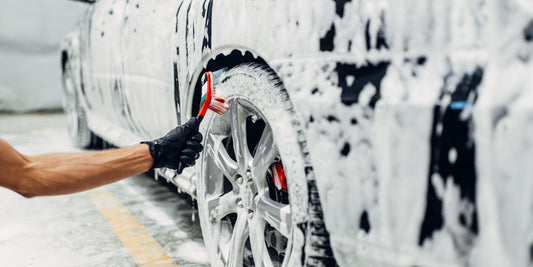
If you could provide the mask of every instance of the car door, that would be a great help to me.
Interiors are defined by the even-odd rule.
[[[145,0],[136,2],[131,0],[125,5],[123,21],[120,26],[123,62],[121,68],[123,72],[122,89],[123,97],[128,104],[127,110],[120,110],[127,117],[130,128],[141,138],[155,138],[165,134],[169,130],[177,125],[177,118],[174,94],[174,77],[173,56],[176,50],[172,46],[172,40],[175,26],[177,5],[181,1],[171,0]]]

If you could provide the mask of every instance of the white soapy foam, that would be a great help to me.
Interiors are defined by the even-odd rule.
[[[448,161],[452,164],[454,164],[456,162],[457,158],[457,153],[458,153],[456,149],[454,148],[453,148],[449,150],[448,155]]]
[[[177,249],[177,252],[176,257],[184,259],[190,262],[194,262],[200,264],[208,264],[209,262],[209,258],[203,247],[203,245],[197,242],[191,241],[190,242],[186,242],[181,244]]]
[[[502,242],[500,235],[511,237],[507,232],[527,233],[527,228],[513,230],[512,226],[498,226],[498,221],[514,216],[529,218],[529,211],[524,210],[517,216],[516,209],[532,202],[515,200],[507,195],[518,186],[529,196],[531,187],[521,185],[529,167],[524,165],[515,166],[521,161],[486,163],[496,153],[488,148],[500,144],[497,155],[522,155],[523,160],[532,158],[528,138],[528,126],[517,136],[507,136],[513,125],[531,125],[527,112],[532,103],[526,96],[531,96],[530,83],[531,64],[517,59],[531,57],[531,45],[524,44],[521,32],[532,15],[521,1],[480,0],[460,1],[384,1],[350,1],[344,5],[344,18],[336,15],[332,2],[326,1],[303,5],[301,9],[286,7],[295,5],[272,1],[260,9],[253,9],[248,2],[238,1],[234,5],[237,11],[226,10],[225,16],[214,16],[214,25],[224,24],[242,34],[235,35],[223,30],[213,35],[214,43],[222,45],[236,43],[251,47],[264,47],[258,53],[271,62],[283,81],[307,128],[306,135],[326,216],[326,224],[331,235],[336,257],[342,266],[365,265],[365,252],[357,252],[356,243],[366,241],[386,249],[399,249],[411,253],[410,263],[425,265],[434,262],[426,256],[455,265],[473,264],[478,266],[495,265],[508,261],[523,266],[527,265],[529,241]],[[487,66],[473,119],[477,156],[479,237],[477,241],[458,224],[459,213],[472,214],[473,205],[461,199],[459,188],[451,178],[434,176],[431,180],[443,202],[444,226],[419,248],[418,243],[428,187],[431,129],[434,105],[439,101],[442,108],[451,105],[451,96],[464,73],[471,73],[476,66]],[[337,86],[336,61],[325,58],[307,58],[318,50],[318,39],[326,35],[332,23],[335,27],[333,58],[360,66],[367,60],[389,59],[391,63],[381,84],[381,99],[374,110],[356,105],[348,107],[339,102],[341,90]],[[511,110],[522,110],[521,123],[507,123],[495,134],[503,137],[493,140],[490,119],[497,104],[508,108],[508,114],[520,114]],[[379,30],[382,26],[390,49],[366,51],[365,29],[368,19],[371,46],[375,47]],[[515,186],[508,185],[508,191],[494,184],[495,171],[507,173],[514,169],[513,173],[504,175],[516,178]],[[367,211],[371,229],[368,235],[358,228],[362,211]],[[404,62],[404,58],[425,56],[424,65]],[[371,95],[368,84],[359,97],[359,102],[366,103]],[[307,21],[311,16],[317,23],[300,23],[297,32],[290,31],[295,21]],[[454,163],[459,155],[455,148],[448,153],[450,163]],[[351,150],[345,158],[339,153],[347,143]],[[437,122],[436,133],[442,135],[444,124]],[[466,121],[471,113],[467,108],[460,117]],[[252,36],[271,33],[275,36],[257,39]],[[520,144],[520,150],[513,150],[509,142]],[[507,216],[499,215],[499,210],[512,213]],[[393,258],[400,259],[406,255],[399,252]],[[306,44],[292,51],[296,43]],[[453,74],[445,85],[444,76]],[[500,82],[503,70],[508,77]],[[268,20],[261,20],[265,13],[270,15]],[[288,60],[285,51],[294,52]],[[500,195],[497,201],[485,199]],[[280,9],[270,13],[275,4]],[[496,203],[509,203],[499,208]],[[505,62],[502,54],[510,54]],[[353,242],[344,242],[348,236]],[[348,75],[347,84],[353,83]],[[235,18],[227,14],[238,14]],[[352,53],[346,54],[350,46]]]
[[[142,194],[137,191],[134,187],[128,184],[129,181],[125,181],[123,184],[128,194],[134,195],[136,199],[143,203],[142,206],[143,206],[142,213],[154,221],[156,221],[159,225],[166,226],[170,226],[175,225],[174,220],[171,219],[162,209],[157,207]]]
[[[253,50],[270,64],[282,80],[304,128],[310,158],[290,163],[289,178],[295,169],[303,169],[307,159],[312,163],[336,259],[341,266],[374,266],[380,259],[378,251],[386,254],[382,261],[406,265],[525,266],[529,264],[529,247],[533,241],[532,218],[529,207],[533,201],[531,176],[533,165],[528,163],[533,157],[532,128],[533,84],[532,44],[524,42],[522,30],[532,18],[531,5],[523,0],[443,0],[427,1],[409,0],[349,1],[342,6],[342,16],[337,15],[335,1],[234,1],[213,1],[212,34],[212,50],[236,46]],[[476,205],[479,233],[475,236],[458,223],[459,214],[473,214],[474,205],[461,197],[461,188],[449,177],[442,177],[430,171],[435,104],[439,104],[442,111],[452,103],[452,95],[465,73],[471,74],[478,65],[485,69],[476,104],[461,115],[461,120],[471,120],[476,162]],[[155,31],[179,44],[179,56],[172,46],[161,50],[171,50],[177,65],[180,99],[187,99],[188,84],[202,59],[209,51],[201,49],[204,36],[202,10],[208,2],[183,3],[178,16],[177,33],[172,35],[163,27]],[[338,63],[350,65],[352,69],[385,61],[390,63],[380,85],[381,96],[373,108],[368,106],[378,87],[366,84],[356,104],[348,105],[341,103],[342,90],[339,86]],[[425,215],[428,186],[433,186],[442,205],[443,225],[419,245],[421,226]],[[269,94],[254,91],[259,110],[270,106]],[[146,56],[149,51],[135,44],[132,32],[122,43]],[[169,69],[154,69],[153,75],[164,81],[170,77]],[[291,135],[280,132],[275,135],[278,142],[298,142]],[[448,151],[448,159],[452,164],[461,156],[458,148]],[[265,110],[273,118],[285,114],[282,107]],[[362,78],[349,74],[344,81],[349,87]],[[435,134],[440,137],[445,130],[443,122],[435,122]],[[161,90],[172,98],[170,83],[150,90]],[[296,221],[304,221],[305,208],[293,212]],[[124,27],[130,30],[145,31],[152,27],[140,25]],[[290,201],[306,195],[296,184],[290,184],[298,193]],[[321,51],[321,40],[332,44],[331,51]],[[388,47],[377,48],[380,36],[384,36]],[[360,228],[365,211],[369,229]],[[120,66],[106,70],[120,76]],[[157,125],[171,125],[166,118],[161,118]],[[288,121],[280,119],[275,126],[283,128]],[[138,61],[151,66],[164,61],[160,58],[157,62]],[[171,111],[169,101],[162,104],[166,113]],[[147,136],[156,132],[146,129],[138,132]],[[282,146],[286,154],[300,153]],[[335,32],[330,41],[326,36],[333,28]],[[139,103],[151,94],[140,94]],[[159,114],[147,114],[143,119],[154,118]],[[365,39],[367,24],[370,50]],[[159,112],[156,107],[145,112]],[[146,78],[141,84],[151,84]],[[161,17],[171,18],[170,12]]]

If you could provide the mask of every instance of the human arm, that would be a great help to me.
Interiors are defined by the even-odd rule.
[[[202,148],[200,142],[202,138],[199,133],[193,134],[197,128],[188,123],[174,129],[165,136],[159,139],[130,147],[93,152],[75,153],[64,153],[33,156],[28,156],[21,154],[5,141],[0,138],[0,186],[8,188],[26,197],[68,194],[86,190],[114,182],[133,175],[147,171],[151,168],[164,167],[178,169],[178,162],[186,163],[185,166],[191,166]]]
[[[0,165],[2,169],[0,176],[0,186],[8,188],[26,197],[68,194],[79,192],[114,182],[133,175],[147,171],[152,165],[153,161],[146,144],[141,144],[130,147],[96,152],[51,154],[36,156],[26,156],[19,153],[5,141],[0,139]]]

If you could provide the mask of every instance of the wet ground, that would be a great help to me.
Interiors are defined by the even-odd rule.
[[[64,196],[26,199],[7,189],[0,188],[0,266],[126,266],[149,265],[208,266],[208,258],[204,248],[198,219],[189,202],[179,196],[174,190],[159,183],[146,175],[137,175],[114,184],[86,192]],[[59,152],[79,151],[71,146],[68,137],[64,114],[0,115],[0,136],[22,153],[30,155]]]

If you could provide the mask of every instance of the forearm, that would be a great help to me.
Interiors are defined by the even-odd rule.
[[[118,181],[124,178],[149,170],[153,162],[148,149],[147,145],[141,144],[132,147],[87,153],[53,154],[27,157],[27,161],[18,178],[17,192],[27,197],[75,193]]]
[[[197,118],[193,118],[186,123],[173,129],[161,138],[131,147],[97,152],[60,154],[51,154],[39,156],[26,156],[21,154],[0,137],[0,185],[15,191],[26,197],[68,194],[86,190],[114,182],[133,175],[147,171],[151,168],[168,168],[175,169],[179,173],[186,167],[193,165],[203,147],[201,146],[202,136],[197,130],[200,122]]]

